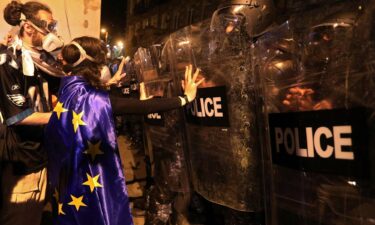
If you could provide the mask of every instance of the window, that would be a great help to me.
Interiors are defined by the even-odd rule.
[[[177,28],[178,28],[186,26],[189,18],[189,12],[188,10],[184,10],[184,12],[183,10],[179,16],[178,20],[178,24]]]
[[[154,28],[158,28],[158,15],[154,15],[153,17],[152,15],[151,22],[151,26],[156,27]]]
[[[131,36],[129,37],[133,36],[134,31],[132,30],[134,29],[133,26],[134,25],[130,25],[129,27],[128,25],[128,31],[127,29],[128,35],[129,36]]]
[[[133,15],[134,13],[134,1],[136,0],[130,0],[129,3],[129,15]]]
[[[166,13],[165,12],[162,16],[161,21],[161,29],[168,29],[169,27],[170,20],[170,16]]]
[[[135,32],[138,32],[141,27],[141,23],[139,22],[137,22],[135,26]]]
[[[176,30],[178,29],[180,16],[178,12],[176,12],[174,16],[173,25],[173,29]]]
[[[194,9],[192,8],[191,7],[188,11],[188,24],[193,24],[194,14]]]
[[[144,0],[144,6],[147,10],[150,6],[150,0]]]
[[[149,19],[147,18],[143,20],[142,27],[143,29],[147,27],[149,24]]]

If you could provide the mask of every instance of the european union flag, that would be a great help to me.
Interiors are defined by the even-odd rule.
[[[84,78],[77,76],[63,77],[59,95],[59,99],[46,130],[46,143],[49,159],[48,174],[50,187],[54,194],[55,204],[54,208],[55,218],[55,224],[60,225],[124,225],[133,224],[129,207],[129,202],[116,139],[113,116],[108,94],[104,91],[96,89],[87,83]]]

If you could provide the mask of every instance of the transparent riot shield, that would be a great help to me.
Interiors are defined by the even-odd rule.
[[[272,154],[273,182],[273,204],[275,211],[272,219],[275,224],[375,224],[375,206],[373,176],[374,144],[374,122],[373,115],[375,102],[373,65],[374,61],[374,44],[373,1],[353,2],[338,3],[293,15],[290,20],[278,28],[259,39],[255,48],[259,68],[254,75],[262,81],[267,121],[268,148]]]
[[[255,116],[254,84],[249,75],[251,71],[250,41],[246,33],[242,28],[244,24],[240,17],[225,17],[218,14],[212,21],[207,21],[187,28],[180,32],[181,39],[189,41],[193,57],[192,61],[196,67],[201,69],[201,75],[206,79],[199,88],[197,97],[186,109],[187,130],[189,137],[189,150],[192,178],[195,191],[207,200],[223,207],[230,215],[224,217],[220,224],[260,224],[263,211],[261,158],[260,145],[258,140],[257,123]],[[254,214],[249,217],[249,212]]]
[[[189,202],[189,194],[190,188],[188,171],[185,156],[185,132],[181,120],[183,115],[181,109],[164,112],[155,112],[145,117],[145,127],[148,144],[148,151],[152,153],[152,168],[154,179],[154,184],[149,191],[147,200],[148,206],[146,217],[146,224],[167,224],[167,222],[174,224],[186,224],[187,218],[187,209]],[[156,98],[175,97],[181,95],[181,82],[175,83],[171,69],[169,56],[170,50],[170,45],[167,39],[166,45],[153,45],[147,49],[139,48],[135,56],[140,78],[145,84],[147,94]]]

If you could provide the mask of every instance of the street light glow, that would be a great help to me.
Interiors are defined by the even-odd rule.
[[[119,48],[123,48],[124,46],[124,45],[122,41],[118,41],[117,44],[117,45]]]
[[[101,31],[101,33],[106,33],[107,32],[105,28],[102,28]]]
[[[241,11],[244,7],[242,4],[241,6],[237,6],[233,9],[233,13],[235,14]]]
[[[190,44],[190,41],[188,40],[185,40],[181,41],[177,44],[180,46],[186,45]]]

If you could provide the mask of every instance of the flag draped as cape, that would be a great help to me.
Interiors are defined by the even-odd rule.
[[[59,94],[59,99],[49,123],[46,128],[46,144],[49,158],[48,175],[50,187],[53,193],[55,205],[54,209],[55,219],[54,224],[61,225],[133,225],[129,207],[129,202],[116,139],[112,110],[108,94],[91,86],[81,76],[69,76],[63,78]]]

